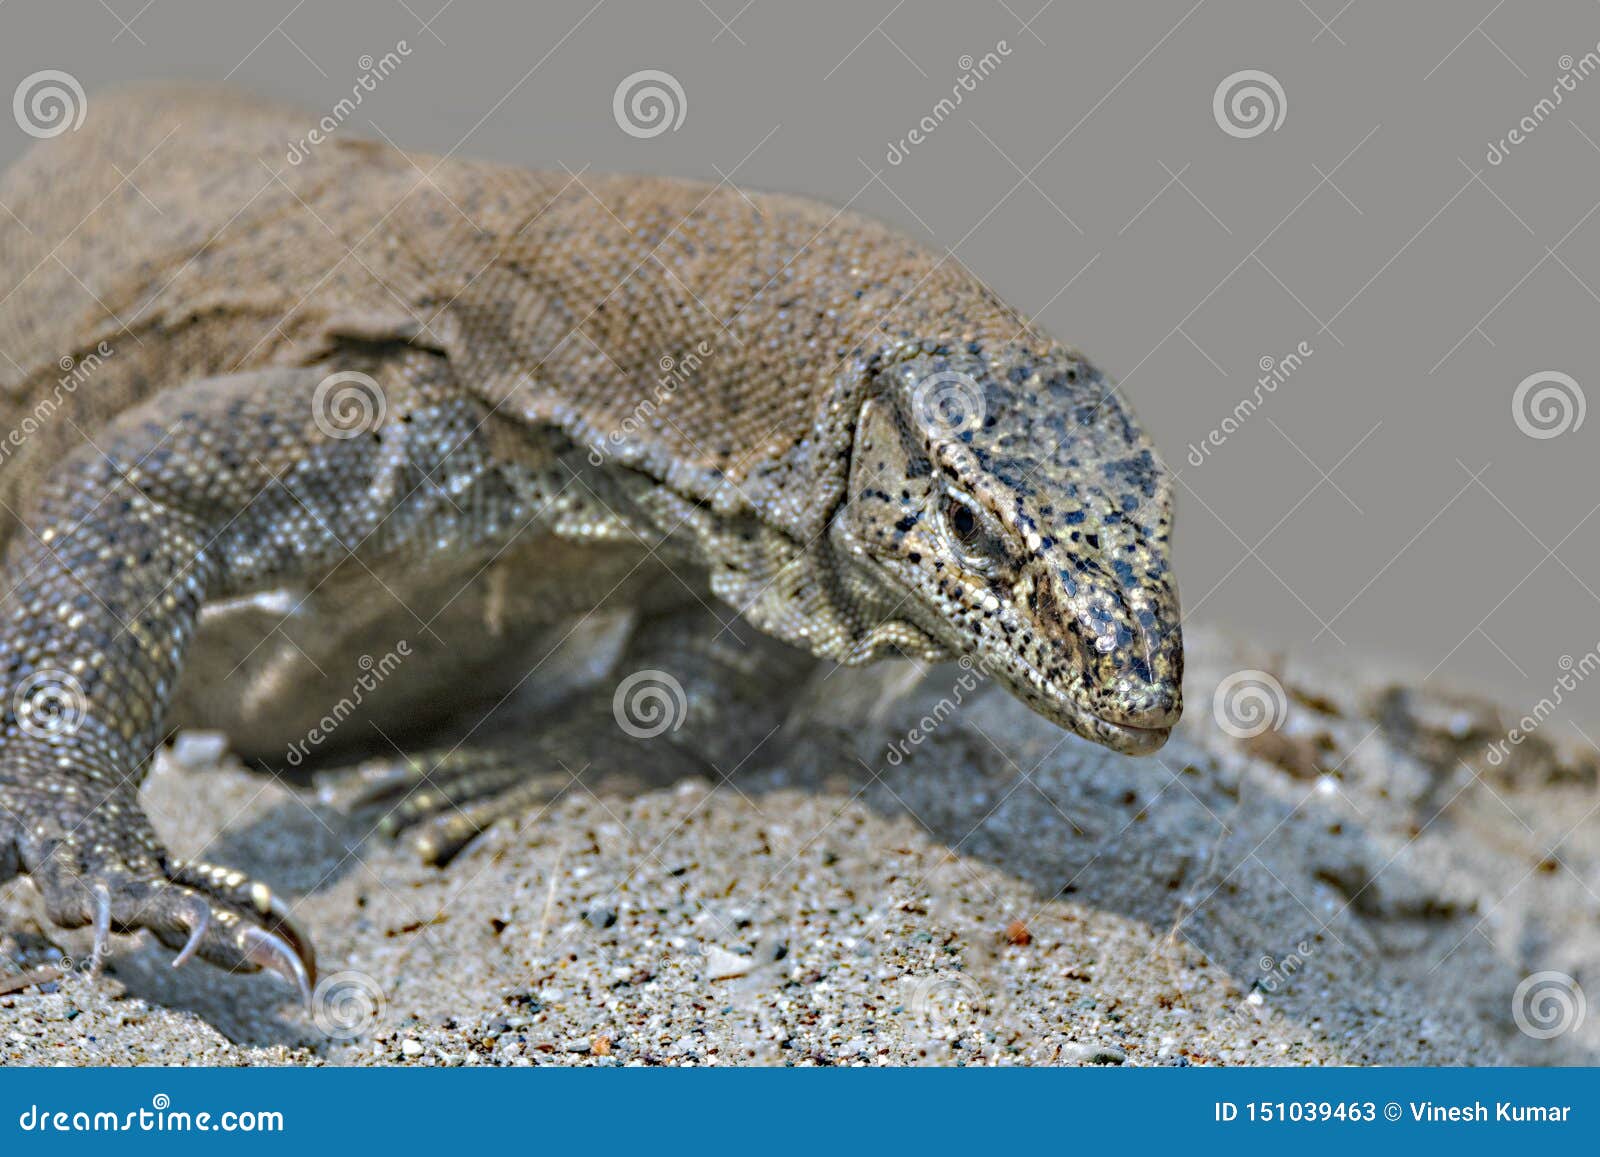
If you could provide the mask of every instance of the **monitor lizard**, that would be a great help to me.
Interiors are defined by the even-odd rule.
[[[336,136],[287,161],[306,115],[235,92],[169,86],[97,97],[82,127],[35,146],[0,183],[0,537],[5,543],[0,641],[0,880],[26,872],[57,925],[94,928],[97,960],[111,932],[147,930],[178,954],[237,970],[273,969],[307,992],[316,972],[310,941],[266,884],[165,851],[137,797],[154,751],[180,725],[220,727],[242,753],[270,764],[338,724],[346,734],[425,723],[465,697],[489,700],[537,673],[544,654],[595,611],[625,608],[635,618],[617,672],[666,674],[671,727],[618,729],[613,687],[551,718],[550,737],[588,727],[606,760],[743,760],[816,666],[966,656],[1050,721],[1117,751],[1145,754],[1160,747],[1181,712],[1182,639],[1169,557],[1171,478],[1108,378],[1080,352],[1041,333],[953,258],[863,216],[802,198],[661,177],[523,171]],[[390,794],[398,821],[436,861],[525,800],[516,770],[470,762],[419,771]]]

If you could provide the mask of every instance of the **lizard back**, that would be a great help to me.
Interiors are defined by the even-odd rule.
[[[92,102],[85,126],[35,149],[0,182],[0,293],[0,416],[12,427],[41,399],[56,396],[84,430],[173,383],[268,364],[313,364],[349,344],[417,344],[445,354],[459,383],[523,423],[556,425],[593,454],[644,472],[721,511],[753,513],[798,538],[814,533],[839,482],[863,366],[907,343],[1032,343],[1044,341],[959,264],[870,219],[805,199],[674,179],[537,171],[415,154],[343,134],[309,148],[296,165],[287,158],[312,121],[308,113],[221,91],[169,88],[106,95]],[[78,437],[70,423],[48,423],[0,464],[0,493],[9,496]],[[112,351],[62,397],[66,358],[77,367],[103,343]]]

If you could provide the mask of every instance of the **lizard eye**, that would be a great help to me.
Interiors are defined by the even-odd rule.
[[[1004,556],[1004,548],[999,536],[991,529],[987,517],[970,497],[952,489],[945,494],[940,510],[940,519],[946,537],[964,568],[985,574]]]

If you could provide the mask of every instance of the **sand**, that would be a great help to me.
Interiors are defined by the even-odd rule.
[[[1202,633],[1190,642],[1189,710],[1179,734],[1153,759],[1120,758],[1054,730],[996,689],[980,689],[954,714],[941,709],[968,673],[940,667],[896,699],[884,674],[839,673],[826,693],[856,706],[850,753],[834,742],[762,760],[716,782],[696,778],[597,794],[573,783],[536,815],[498,825],[443,870],[426,867],[343,812],[339,791],[294,790],[218,756],[162,758],[144,793],[158,827],[176,851],[230,864],[275,884],[316,939],[325,983],[310,1014],[274,978],[168,966],[170,953],[141,937],[118,937],[107,969],[0,995],[0,1064],[826,1065],[1596,1063],[1600,1036],[1591,1019],[1568,1015],[1550,1036],[1524,980],[1545,971],[1582,981],[1600,926],[1600,824],[1593,761],[1531,742],[1498,768],[1478,757],[1502,725],[1492,704],[1400,688],[1367,672],[1312,669]],[[83,955],[87,937],[46,926],[29,883],[0,885],[0,978]],[[1239,669],[1268,670],[1285,689],[1281,727],[1244,741],[1219,728],[1211,703],[1218,681]]]

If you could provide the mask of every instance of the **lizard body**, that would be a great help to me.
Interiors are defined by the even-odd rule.
[[[592,611],[624,607],[638,622],[622,661],[633,669],[678,665],[689,717],[673,744],[741,761],[811,663],[971,655],[1044,716],[1120,751],[1158,748],[1179,715],[1182,656],[1175,589],[1167,569],[1170,483],[1152,447],[1103,376],[1081,354],[1040,334],[959,265],[873,221],[807,200],[668,179],[530,172],[335,138],[285,165],[303,115],[230,93],[167,88],[97,100],[84,127],[35,149],[0,181],[0,430],[0,540],[6,545],[0,674],[6,693],[0,751],[0,875],[28,871],[61,925],[151,931],[171,946],[230,968],[273,967],[304,985],[315,974],[309,945],[269,889],[224,869],[175,861],[153,836],[136,797],[151,752],[178,722],[220,726],[243,753],[279,763],[347,685],[354,655],[371,659],[405,638],[409,656],[355,710],[376,726],[418,721],[467,695],[492,700]],[[439,823],[457,843],[518,797],[504,775],[475,772],[446,789],[414,783],[405,814]]]

